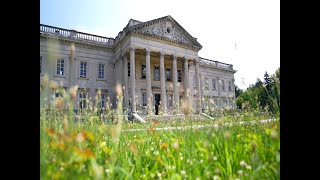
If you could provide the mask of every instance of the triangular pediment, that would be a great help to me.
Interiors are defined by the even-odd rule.
[[[132,26],[130,28],[131,31],[134,32],[144,35],[149,36],[161,38],[161,39],[170,41],[171,42],[176,42],[176,43],[192,47],[200,50],[202,47],[200,43],[198,43],[197,39],[193,37],[180,25],[170,16],[166,16],[164,17],[149,21],[140,23]]]

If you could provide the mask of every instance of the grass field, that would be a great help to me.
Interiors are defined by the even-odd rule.
[[[280,119],[269,114],[260,115],[255,112],[244,112],[231,115],[224,115],[214,120],[193,121],[190,116],[186,116],[185,121],[175,121],[171,123],[163,123],[159,121],[148,122],[147,124],[128,123],[119,118],[121,114],[120,107],[115,111],[118,119],[118,124],[103,124],[99,118],[89,113],[83,116],[83,121],[74,122],[72,107],[67,112],[59,110],[59,102],[56,102],[55,107],[50,113],[45,113],[44,108],[41,108],[40,123],[40,179],[149,179],[280,179]],[[266,119],[275,118],[273,122],[262,123],[258,121],[244,125],[235,124],[223,126],[224,122],[235,122]],[[192,126],[191,128],[180,130],[158,130],[154,128],[166,126]],[[217,127],[195,128],[202,124],[217,124]],[[62,102],[67,105],[71,97],[66,94]],[[143,128],[147,130],[133,132],[125,131],[137,128]]]

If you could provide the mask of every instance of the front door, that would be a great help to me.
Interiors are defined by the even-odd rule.
[[[158,115],[159,106],[160,102],[160,94],[155,94],[155,112],[156,110],[155,114]]]

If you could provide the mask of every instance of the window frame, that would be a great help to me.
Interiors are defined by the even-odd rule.
[[[182,82],[183,82],[183,78],[182,80],[183,77],[182,76],[183,72],[182,74],[182,69],[177,69],[177,80],[178,82]],[[180,76],[179,75],[179,70],[180,72]],[[179,80],[179,76],[180,78],[180,81]]]
[[[212,79],[212,90],[215,91],[216,91],[216,79]]]
[[[172,81],[172,72],[171,67],[166,67],[165,70],[166,81]],[[170,74],[169,75],[169,79],[168,79],[167,75],[167,71],[168,69]]]
[[[154,74],[153,72],[154,78],[153,77],[154,81],[160,81],[160,67],[159,65],[154,65]],[[156,77],[156,73],[155,75],[156,71],[156,67],[159,73],[158,72],[158,77],[159,77],[157,80]]]
[[[57,76],[64,77],[65,75],[65,66],[66,68],[65,64],[66,66],[65,59],[63,58],[57,58],[56,62],[55,66],[56,64],[55,71],[55,75]],[[59,72],[61,72],[61,63],[62,65],[61,61],[64,61],[63,62],[63,66],[62,70],[63,68],[62,74],[58,74],[57,71],[58,73],[58,67],[59,69],[60,67]],[[59,63],[58,64],[59,61],[61,62]]]
[[[80,110],[87,109],[87,105],[88,101],[87,103],[88,92],[84,91],[79,91],[78,94],[78,109]],[[84,109],[81,105],[82,103],[80,102],[84,101],[85,103]],[[83,96],[84,93],[86,95],[84,96],[86,97],[80,97],[80,94],[82,94],[82,96]]]
[[[86,61],[80,61],[79,64],[79,77],[82,78],[88,78],[88,62]],[[85,63],[86,67],[85,65],[85,76],[81,76],[81,64],[84,63]]]
[[[146,64],[142,63],[141,64],[141,79],[146,79]],[[145,69],[145,73],[143,78],[143,76],[143,65]]]
[[[141,92],[142,98],[142,106],[147,106],[147,93],[145,92]]]
[[[231,81],[228,81],[228,92],[232,92],[232,86]]]
[[[221,88],[224,93],[225,91],[225,81],[223,80],[221,80],[221,85],[222,87]]]
[[[98,80],[105,80],[106,78],[106,73],[105,68],[106,70],[106,65],[103,63],[98,63]],[[103,65],[103,74],[102,72],[103,77],[101,79],[100,74],[101,76],[100,69],[100,65]]]

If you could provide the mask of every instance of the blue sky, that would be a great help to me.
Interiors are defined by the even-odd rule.
[[[265,71],[272,75],[280,65],[280,1],[274,0],[201,0],[196,1],[182,0],[163,0],[159,1],[143,0],[68,0],[40,0],[40,23],[68,29],[73,29],[84,32],[115,38],[118,33],[125,27],[130,19],[135,19],[141,21],[146,21],[165,16],[170,15],[192,35],[198,39],[198,41],[203,47],[199,52],[199,56],[210,59],[232,64],[237,71],[235,77],[236,85],[243,89],[256,82],[257,78],[263,79],[263,75]],[[235,43],[237,47],[235,50]]]

